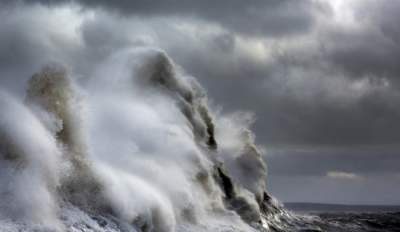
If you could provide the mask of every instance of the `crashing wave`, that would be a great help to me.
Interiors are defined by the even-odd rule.
[[[285,231],[283,221],[295,220],[267,192],[265,187],[266,167],[259,150],[254,143],[254,136],[248,128],[248,120],[238,115],[222,115],[209,110],[206,93],[193,77],[188,76],[162,51],[146,48],[120,51],[101,63],[86,84],[75,83],[69,72],[60,65],[48,65],[29,80],[25,101],[21,102],[4,92],[0,98],[0,178],[2,202],[0,206],[0,231],[38,230],[61,231],[149,231],[160,232],[183,231]]]

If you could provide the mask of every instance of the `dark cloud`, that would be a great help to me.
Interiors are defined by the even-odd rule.
[[[217,54],[212,48],[203,53],[192,53],[195,58],[185,59],[191,55],[180,49],[173,49],[182,53],[175,56],[185,68],[200,78],[217,102],[224,102],[230,110],[240,108],[256,112],[258,120],[255,126],[259,142],[270,145],[326,145],[349,146],[370,144],[374,145],[397,144],[400,139],[399,105],[400,95],[398,80],[399,73],[400,44],[396,42],[394,32],[389,37],[384,29],[400,20],[395,10],[388,12],[388,6],[395,5],[394,9],[400,5],[391,1],[383,1],[377,6],[363,5],[355,10],[355,20],[360,22],[356,25],[324,24],[318,26],[316,35],[306,38],[312,41],[312,45],[303,45],[300,38],[296,48],[282,46],[284,51],[277,53],[272,53],[273,61],[249,61],[245,54],[239,53],[226,55],[221,52],[216,59],[210,58],[210,54]]]
[[[270,17],[286,17],[288,11],[298,18],[306,11],[313,15],[310,1],[253,1],[249,3],[241,1],[231,1],[229,5],[222,1],[212,4],[202,1],[165,1],[150,4],[139,1],[82,1],[82,4],[122,10],[136,15],[132,17],[122,17],[117,14],[97,13],[95,19],[85,21],[79,28],[78,35],[83,40],[83,46],[74,44],[53,28],[43,27],[41,20],[28,21],[48,12],[44,9],[36,9],[35,15],[18,17],[8,11],[3,12],[4,18],[10,19],[1,24],[1,65],[4,75],[30,67],[24,76],[42,64],[52,60],[65,60],[81,72],[114,51],[126,47],[144,44],[159,46],[167,50],[172,57],[190,73],[196,76],[206,87],[216,102],[222,102],[227,110],[241,109],[254,111],[259,119],[255,126],[259,142],[269,145],[331,145],[396,144],[400,138],[399,110],[397,106],[400,100],[396,79],[399,73],[397,62],[399,46],[396,42],[396,29],[393,25],[398,17],[392,9],[387,7],[389,1],[383,1],[381,5],[372,7],[364,6],[355,13],[361,24],[357,29],[334,25],[316,25],[313,30],[320,31],[315,36],[304,30],[302,35],[313,41],[313,45],[304,47],[300,38],[296,48],[283,44],[275,36],[262,38],[262,46],[272,48],[266,51],[268,57],[254,57],[249,38],[252,34],[237,34],[231,27],[215,29],[203,20],[209,16],[214,20],[219,11],[219,20],[227,25],[223,18],[228,18],[249,13],[249,17],[258,17],[251,9],[260,10],[268,8],[264,13]],[[148,14],[157,16],[174,15],[178,16],[167,20],[159,17],[143,20]],[[194,32],[178,29],[183,20]],[[251,28],[261,29],[259,19],[247,18],[255,23]],[[202,14],[205,18],[199,21],[186,15]],[[57,1],[34,1],[50,5]],[[271,34],[280,34],[271,30]],[[332,13],[325,16],[332,18]]]
[[[205,0],[201,1],[193,0],[180,1],[174,0],[155,1],[137,0],[117,0],[113,1],[101,0],[78,0],[74,1],[68,0],[24,0],[28,3],[40,3],[46,5],[54,5],[58,3],[75,2],[91,8],[98,8],[120,12],[129,15],[136,15],[146,17],[174,16],[183,17],[192,17],[215,23],[239,33],[262,36],[266,35],[271,36],[280,36],[301,33],[308,30],[313,25],[314,11],[323,9],[323,5],[315,2],[304,0],[290,1],[292,0],[253,0],[249,1],[233,0],[225,0],[217,1]]]

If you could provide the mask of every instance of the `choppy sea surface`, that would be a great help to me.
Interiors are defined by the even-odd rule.
[[[372,232],[385,231],[396,232],[400,231],[400,212],[389,212],[385,213],[381,212],[369,213],[322,213],[318,215],[321,220],[317,224],[321,229],[323,231],[363,231]]]
[[[287,204],[286,206],[296,215],[298,220],[293,226],[293,231],[315,231],[338,232],[346,231],[357,232],[400,232],[400,207],[396,206],[352,206],[334,205],[312,204]]]

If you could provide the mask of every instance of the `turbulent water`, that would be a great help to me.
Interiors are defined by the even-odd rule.
[[[254,137],[248,128],[252,120],[245,114],[223,114],[216,110],[211,110],[208,105],[206,93],[193,77],[186,74],[161,50],[147,48],[136,48],[115,53],[98,65],[90,77],[78,83],[73,74],[61,65],[46,65],[27,81],[25,98],[21,100],[5,90],[0,91],[0,231],[88,231],[126,232],[219,231],[294,231],[321,230],[330,219],[323,222],[323,217],[299,216],[289,213],[267,193],[265,182],[267,170],[260,151],[254,143]]]

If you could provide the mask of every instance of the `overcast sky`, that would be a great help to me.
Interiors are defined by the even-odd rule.
[[[138,46],[155,46],[163,49],[189,74],[195,76],[208,91],[213,105],[222,106],[225,112],[240,110],[253,112],[257,120],[254,127],[258,143],[266,148],[266,159],[269,167],[268,188],[279,200],[363,204],[400,204],[400,13],[400,1],[394,0],[171,0],[158,1],[138,0],[64,0],[3,0],[0,5],[0,87],[22,94],[26,80],[44,64],[51,62],[61,62],[70,66],[76,76],[82,79],[91,72],[93,66],[115,50]]]

